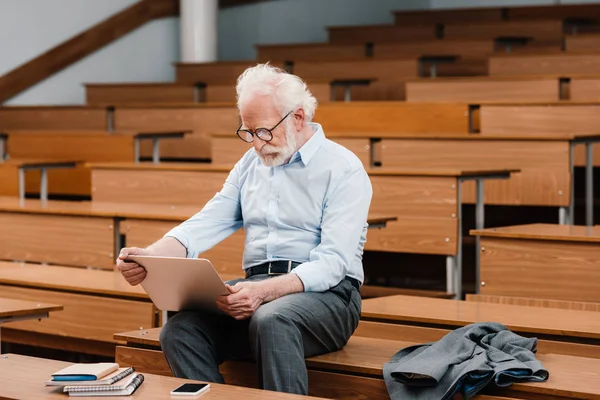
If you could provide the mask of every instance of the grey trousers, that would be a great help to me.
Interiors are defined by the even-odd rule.
[[[221,383],[225,383],[218,367],[222,362],[230,360],[253,360],[257,362],[259,375],[259,385],[262,389],[299,394],[308,394],[308,377],[304,358],[338,350],[344,346],[358,325],[361,309],[361,295],[346,279],[326,292],[305,292],[288,295],[260,306],[250,320],[238,321],[227,315],[212,312],[182,311],[173,316],[161,330],[160,341],[163,352],[175,377]],[[251,280],[265,279],[265,276],[254,276]]]

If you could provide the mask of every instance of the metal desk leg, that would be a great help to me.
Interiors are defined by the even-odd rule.
[[[351,100],[351,87],[350,85],[346,85],[345,88],[345,92],[344,101],[346,102],[350,102]]]
[[[159,138],[153,138],[153,163],[156,164],[160,163],[160,159]]]
[[[25,172],[23,168],[22,167],[18,169],[19,189],[19,197],[22,202],[25,198]]]
[[[48,186],[47,173],[47,169],[45,168],[41,168],[40,173],[41,177],[40,182],[40,199],[45,203],[48,199]]]
[[[432,78],[436,78],[437,76],[437,64],[434,62],[433,62],[430,68],[430,77]]]
[[[134,141],[134,161],[135,163],[139,163],[140,159],[140,140],[139,138],[135,138]]]
[[[0,163],[3,163],[5,158],[5,150],[4,139],[0,139]]]
[[[161,311],[162,319],[162,326],[165,326],[167,322],[168,318],[168,311],[163,310]]]
[[[593,167],[594,169],[593,160],[593,143],[589,142],[585,144],[586,148],[586,226],[593,226],[594,222],[594,194]]]
[[[446,256],[446,293],[450,294],[452,293],[456,294],[455,281],[456,272],[457,266],[457,258],[454,256]]]
[[[476,179],[476,206],[475,225],[476,229],[484,229],[485,222],[484,205],[484,182],[480,179]],[[475,249],[475,291],[478,295],[480,292],[480,284],[481,280],[480,275],[480,266],[481,250],[480,237],[478,234],[475,239],[476,240]]]

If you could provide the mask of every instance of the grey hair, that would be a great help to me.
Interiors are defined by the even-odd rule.
[[[247,101],[256,95],[264,95],[272,98],[275,106],[283,116],[289,112],[301,107],[304,111],[305,119],[309,123],[314,116],[317,105],[317,101],[308,88],[306,84],[302,79],[279,68],[273,66],[266,63],[247,68],[238,78],[236,88],[238,110]]]

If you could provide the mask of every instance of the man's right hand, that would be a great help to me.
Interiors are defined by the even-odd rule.
[[[147,273],[145,269],[135,262],[126,262],[125,260],[131,255],[149,255],[148,250],[135,247],[126,247],[121,250],[118,257],[116,266],[130,285],[134,286],[140,284],[145,278]]]

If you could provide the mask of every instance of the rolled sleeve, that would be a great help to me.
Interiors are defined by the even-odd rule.
[[[348,273],[349,266],[353,263],[367,224],[368,213],[372,196],[372,188],[370,179],[361,164],[360,167],[348,168],[347,172],[343,175],[325,202],[321,227],[321,243],[309,253],[309,261],[298,266],[293,271],[303,282],[304,290],[319,292],[325,291],[338,284]]]

